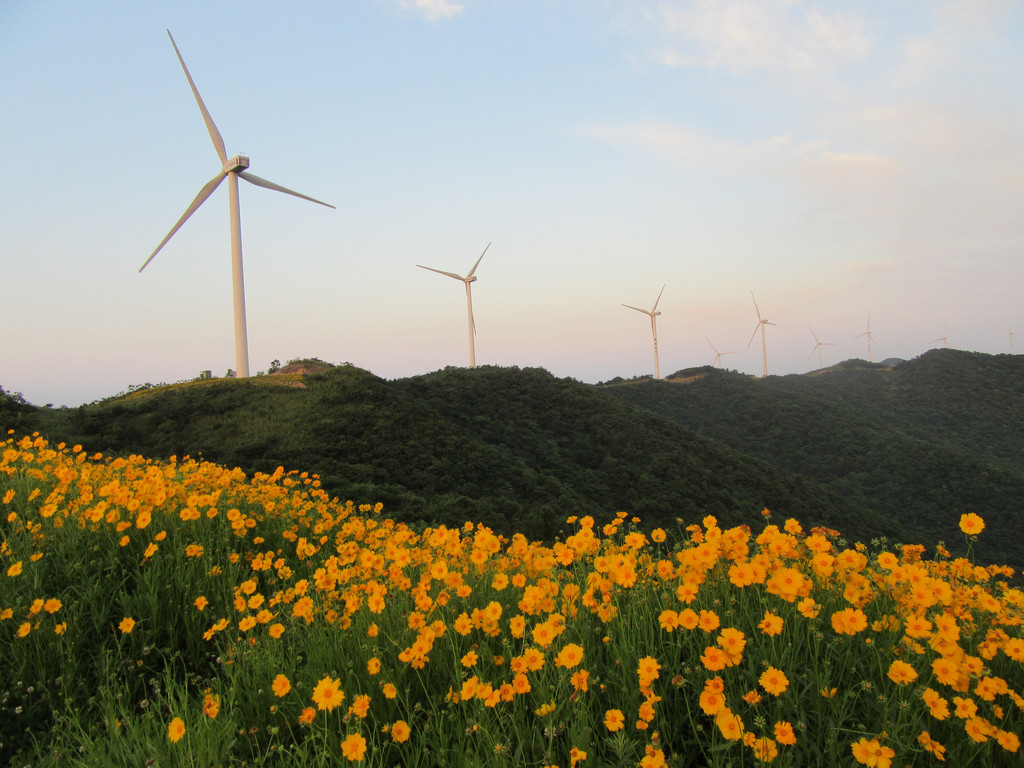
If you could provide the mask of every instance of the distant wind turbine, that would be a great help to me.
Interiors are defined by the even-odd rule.
[[[867,337],[868,351],[868,362],[872,362],[872,344],[873,338],[870,323],[870,317],[869,315],[866,331],[852,338]]]
[[[763,376],[767,377],[768,373],[767,362],[766,342],[765,335],[765,325],[769,324],[776,325],[761,316],[753,292],[751,293],[758,319],[758,323],[748,343],[747,348],[749,348],[760,328],[762,344],[763,370]]]
[[[651,310],[650,311],[629,305],[622,304],[622,306],[632,309],[650,316],[652,330],[654,353],[655,379],[660,379],[659,361],[657,335],[656,322],[656,318],[662,312],[655,311],[665,287],[664,283],[663,286]]]
[[[817,350],[819,362],[819,372],[823,367],[821,347],[827,345],[835,345],[835,342],[823,342],[819,340],[812,328],[810,328],[812,335],[814,338],[816,343],[810,354],[808,360]]]
[[[477,278],[474,273],[491,243],[488,244],[468,274],[464,277],[455,273],[445,271],[421,265],[416,265],[421,268],[441,274],[461,281],[465,284],[467,299],[468,321],[469,349],[470,355],[470,368],[475,368],[475,353],[474,336],[476,332],[475,322],[472,308],[471,285]]]
[[[948,349],[948,323],[944,325],[944,336],[934,339],[929,343],[943,342],[943,347]]]
[[[704,336],[716,354],[713,363],[713,367],[722,368],[721,358],[723,355],[734,354],[738,351],[720,352],[710,340],[707,336]]]
[[[197,103],[222,166],[221,171],[203,187],[178,221],[140,268],[139,272],[145,269],[163,247],[188,219],[212,194],[224,179],[228,178],[232,263],[236,372],[238,377],[249,377],[249,367],[240,228],[240,211],[237,179],[241,178],[255,185],[290,195],[334,209],[334,206],[283,187],[247,172],[249,158],[241,154],[228,159],[223,139],[201,97],[169,30],[168,34]]]
[[[1003,330],[1004,333],[1008,334],[1010,341],[1010,354],[1013,355],[1015,354],[1014,343],[1014,336],[1018,328],[1013,330]]]

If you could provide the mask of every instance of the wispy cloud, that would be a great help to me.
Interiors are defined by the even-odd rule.
[[[781,70],[802,72],[828,68],[841,61],[859,58],[869,51],[870,45],[863,21],[858,17],[832,10],[824,11],[803,0],[676,0],[659,4],[655,10],[646,12],[647,23],[652,30],[660,30],[654,37],[653,58],[668,66],[693,66],[725,69],[736,72],[751,70]]]
[[[464,8],[461,4],[450,2],[446,0],[398,0],[399,5],[405,10],[421,14],[429,20],[436,20],[444,18],[451,18],[462,13]]]

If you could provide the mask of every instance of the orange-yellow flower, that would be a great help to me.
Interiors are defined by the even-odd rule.
[[[770,694],[777,696],[784,692],[789,684],[788,678],[782,671],[770,666],[760,677],[759,681],[762,687]]]
[[[795,744],[797,740],[792,724],[786,721],[775,722],[774,729],[774,734],[778,743],[786,745],[791,745]]]
[[[169,739],[172,743],[176,743],[185,735],[185,725],[183,721],[180,717],[174,717],[169,724],[167,734]]]
[[[118,626],[119,630],[124,634],[128,634],[132,632],[135,625],[135,620],[129,617],[124,617],[121,621]]]
[[[890,768],[892,759],[896,753],[890,748],[881,746],[877,739],[870,740],[862,738],[850,746],[855,759],[862,764],[874,768]]]
[[[22,561],[18,561],[13,564],[7,569],[7,577],[13,577],[17,576],[21,574],[23,569],[23,565]]]
[[[608,731],[613,732],[621,730],[624,726],[625,719],[623,713],[617,709],[611,709],[606,711],[604,719],[604,724]]]
[[[288,678],[282,674],[278,674],[275,678],[272,684],[272,692],[278,697],[284,697],[291,689],[291,684]]]
[[[312,700],[316,703],[319,710],[324,710],[331,711],[339,705],[343,700],[345,696],[343,692],[340,688],[340,679],[333,679],[328,676],[324,676],[317,684],[314,689],[312,696]]]
[[[867,628],[867,616],[859,609],[853,607],[838,611],[832,615],[831,620],[833,628],[837,633],[842,634],[854,635]]]
[[[579,644],[569,643],[564,646],[556,657],[555,662],[556,666],[570,669],[576,667],[581,663],[584,654],[584,650]]]
[[[365,756],[367,744],[365,738],[360,734],[355,733],[349,734],[341,744],[341,749],[343,756],[351,762],[362,761]]]
[[[959,525],[961,530],[966,534],[971,535],[977,535],[984,529],[985,525],[984,519],[974,513],[966,513],[961,516]]]
[[[403,720],[398,720],[391,726],[391,735],[394,742],[403,743],[409,739],[411,732],[409,725]]]
[[[910,683],[917,679],[918,675],[913,666],[908,663],[898,659],[892,662],[888,670],[887,675],[889,679],[898,684],[902,685]]]

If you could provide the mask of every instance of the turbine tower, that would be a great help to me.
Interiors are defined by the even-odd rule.
[[[1003,330],[1004,333],[1008,334],[1010,341],[1010,354],[1013,355],[1015,354],[1014,343],[1014,336],[1018,328],[1013,330]]]
[[[821,371],[823,367],[821,347],[825,345],[835,345],[835,342],[823,342],[819,340],[812,328],[810,328],[812,335],[814,338],[816,343],[810,354],[808,360],[816,351],[818,352],[819,366],[819,371]]]
[[[212,194],[226,177],[228,181],[232,262],[233,297],[235,340],[236,375],[243,378],[249,376],[249,363],[246,322],[240,226],[240,211],[237,179],[241,178],[255,185],[290,195],[331,208],[334,206],[286,188],[247,172],[250,159],[242,154],[228,159],[223,139],[201,97],[170,32],[166,30],[168,34],[196,101],[221,164],[221,171],[203,187],[178,221],[140,268],[140,274],[185,222]]]
[[[765,332],[765,325],[769,324],[776,325],[761,316],[753,292],[751,293],[758,319],[758,323],[748,343],[747,349],[753,341],[759,329],[761,333],[763,365],[763,377],[767,377],[768,373]]]
[[[654,356],[655,379],[660,379],[658,348],[657,339],[656,318],[662,312],[655,311],[665,287],[664,283],[663,286],[651,310],[650,311],[629,305],[622,304],[622,306],[633,309],[639,312],[649,315],[651,320],[652,334],[653,338]]]
[[[475,322],[472,307],[471,284],[478,279],[474,274],[479,264],[491,243],[488,244],[468,274],[464,277],[455,273],[444,271],[421,265],[416,265],[422,268],[431,271],[462,281],[465,285],[467,298],[468,320],[469,349],[470,355],[470,368],[475,368],[475,355],[474,336],[476,332]]]
[[[869,315],[866,331],[852,338],[867,337],[868,353],[868,363],[872,362],[872,346],[873,338],[870,323],[870,317]]]
[[[722,355],[735,354],[737,351],[720,352],[710,340],[707,336],[704,336],[716,354],[713,363],[713,367],[722,368],[721,359]]]

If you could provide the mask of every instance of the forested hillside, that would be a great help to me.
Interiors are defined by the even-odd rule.
[[[902,527],[912,540],[931,544],[963,511],[983,514],[997,535],[978,552],[1024,564],[1024,548],[1016,529],[1024,515],[1024,357],[971,353],[942,349],[891,367],[852,360],[820,373],[754,379],[738,373],[706,368],[680,372],[675,381],[622,383],[604,388],[613,397],[648,409],[740,451],[824,485],[861,507],[869,507]]]
[[[727,524],[757,521],[763,507],[812,525],[827,525],[863,542],[883,535],[900,542],[933,544],[954,529],[961,512],[983,514],[992,533],[978,544],[977,555],[992,561],[1024,566],[1024,545],[1016,530],[1024,507],[1024,358],[940,350],[892,367],[852,360],[821,373],[760,379],[705,367],[681,372],[665,381],[636,381],[598,387],[555,377],[541,369],[453,368],[390,382],[347,364],[316,373],[205,381],[139,391],[77,408],[40,409],[0,392],[0,425],[21,432],[35,431],[106,454],[201,457],[251,472],[283,467],[318,473],[330,494],[360,502],[381,502],[395,519],[454,524],[473,519],[504,533],[519,532],[545,540],[558,535],[567,516],[591,514],[602,520],[621,510],[641,518],[644,526],[675,528],[714,514]],[[954,552],[963,551],[964,541],[946,541]]]
[[[358,501],[383,502],[390,516],[409,521],[481,522],[505,533],[519,531],[537,539],[556,536],[567,516],[589,514],[608,519],[619,509],[640,517],[645,525],[675,528],[678,518],[689,524],[714,514],[724,523],[757,522],[765,506],[812,525],[824,524],[862,538],[901,534],[897,526],[810,481],[698,435],[672,421],[618,401],[599,388],[553,377],[544,370],[505,368],[449,369],[403,380],[386,381],[350,365],[303,377],[303,387],[271,385],[273,377],[215,381],[158,389],[75,409],[45,409],[21,416],[20,429],[38,429],[54,439],[85,445],[88,451],[153,456],[198,456],[249,471],[273,471],[278,465],[318,473],[329,493]]]

